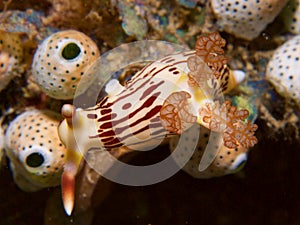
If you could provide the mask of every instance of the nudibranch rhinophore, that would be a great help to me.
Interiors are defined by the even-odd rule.
[[[67,150],[67,159],[62,177],[62,196],[66,213],[70,216],[74,205],[74,191],[75,177],[78,172],[83,156],[91,149],[104,149],[108,150],[124,146],[134,150],[142,150],[157,146],[167,136],[182,134],[189,128],[195,124],[199,124],[222,135],[224,146],[231,149],[242,147],[247,149],[258,142],[254,134],[257,126],[249,121],[245,121],[250,113],[244,109],[238,109],[227,101],[222,102],[222,94],[230,90],[241,81],[240,73],[232,73],[226,64],[228,60],[224,55],[225,40],[217,33],[212,33],[198,39],[194,50],[167,56],[149,64],[138,72],[123,86],[114,80],[109,83],[106,89],[107,95],[96,106],[85,109],[76,108],[71,105],[63,105],[62,114],[65,118],[58,127],[59,135]]]
[[[72,99],[77,91],[77,94],[82,94],[90,85],[93,81],[95,71],[89,67],[96,65],[94,63],[99,57],[100,53],[96,44],[92,39],[81,32],[73,30],[65,30],[53,34],[46,38],[38,47],[34,55],[32,66],[32,71],[34,80],[45,93],[51,97],[58,99]],[[78,87],[80,81],[80,90]]]
[[[14,119],[9,125],[6,131],[5,138],[5,151],[10,161],[9,165],[15,182],[21,190],[32,192],[48,187],[56,186],[60,184],[61,176],[66,157],[65,158],[66,151],[65,147],[60,140],[57,131],[57,127],[61,119],[61,115],[55,112],[48,110],[35,110],[25,111]]]

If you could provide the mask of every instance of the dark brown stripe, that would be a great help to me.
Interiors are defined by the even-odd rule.
[[[97,119],[97,114],[87,114],[87,118],[90,119]]]
[[[140,100],[142,100],[147,96],[149,95],[156,89],[166,81],[163,80],[161,81],[157,84],[151,86],[143,92],[142,97],[141,95]]]

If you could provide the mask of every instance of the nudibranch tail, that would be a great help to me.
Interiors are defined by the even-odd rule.
[[[67,149],[66,156],[66,162],[62,176],[62,196],[64,208],[67,214],[71,215],[74,205],[75,197],[75,178],[79,170],[83,155],[79,152],[74,134],[74,127],[76,127],[80,121],[77,114],[74,106],[66,104],[62,109],[62,114],[66,119],[60,124],[59,129],[60,136],[63,142]]]
[[[62,189],[62,196],[64,208],[67,214],[67,215],[71,215],[72,212],[74,207],[75,197],[75,179],[81,159],[76,155],[75,155],[73,150],[68,149],[67,152],[67,162],[64,167],[64,171],[62,175],[62,183],[61,181]]]

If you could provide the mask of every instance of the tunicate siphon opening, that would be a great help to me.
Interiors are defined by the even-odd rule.
[[[80,54],[81,50],[77,44],[73,43],[70,43],[66,45],[63,49],[62,53],[62,57],[67,60],[71,60],[75,58]]]
[[[44,161],[44,156],[40,153],[36,152],[31,154],[26,158],[26,163],[29,167],[33,167],[34,168],[38,167],[42,165]]]

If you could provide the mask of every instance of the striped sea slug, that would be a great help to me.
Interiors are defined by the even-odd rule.
[[[79,170],[83,155],[91,149],[104,149],[108,150],[124,146],[136,150],[148,149],[156,146],[167,136],[182,134],[194,124],[198,123],[211,130],[222,133],[224,144],[227,148],[235,148],[239,146],[246,148],[252,147],[257,141],[253,134],[257,126],[244,121],[248,115],[248,110],[239,110],[227,101],[222,103],[221,98],[222,94],[233,88],[241,79],[230,71],[226,64],[227,60],[222,49],[226,42],[217,32],[209,35],[200,37],[197,42],[196,49],[189,51],[167,56],[148,65],[138,72],[122,87],[115,79],[109,83],[106,89],[107,95],[96,106],[85,109],[80,109],[70,105],[63,105],[62,114],[65,118],[58,127],[60,138],[67,148],[67,160],[62,177],[62,191],[64,206],[67,214],[71,214],[74,203],[74,189],[75,177]]]

